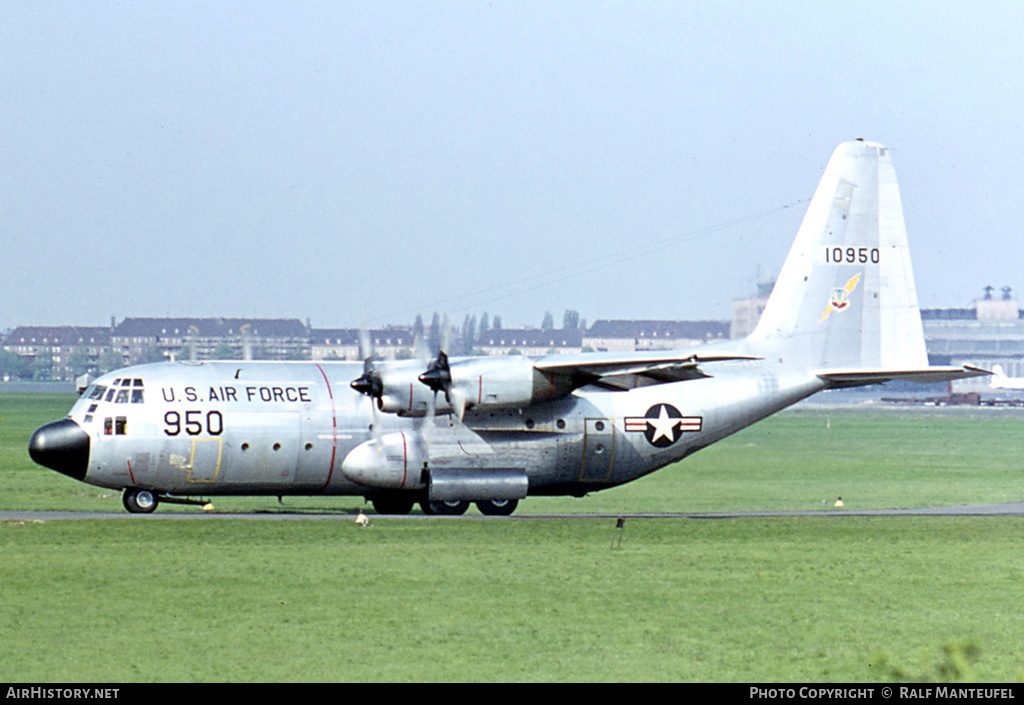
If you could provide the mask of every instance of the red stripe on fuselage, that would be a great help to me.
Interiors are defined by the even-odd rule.
[[[407,480],[408,470],[408,448],[406,436],[404,432],[401,433],[403,441],[403,478],[401,487],[404,488]]]
[[[337,423],[335,403],[330,381],[325,372],[319,364],[314,363],[314,365],[320,372],[324,379],[331,402],[332,428],[332,452],[328,476],[323,489],[326,489],[332,478],[335,464],[337,448]]]

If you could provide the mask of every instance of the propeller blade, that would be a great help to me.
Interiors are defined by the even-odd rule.
[[[426,341],[422,335],[417,334],[414,339],[414,349],[416,357],[424,366],[428,366],[431,360],[429,347]]]
[[[424,417],[418,420],[416,427],[416,432],[413,438],[413,442],[416,446],[423,461],[428,464],[430,459],[430,444],[428,435],[430,431],[434,426],[434,420],[436,403],[435,394],[428,398],[427,407],[427,412]]]
[[[459,422],[462,422],[465,412],[467,399],[465,393],[455,387],[448,392],[448,400]]]
[[[373,355],[372,344],[368,330],[365,325],[360,327],[359,332],[359,357],[365,360],[370,359]]]
[[[443,316],[443,320],[440,341],[440,354],[446,354],[451,350],[452,341],[454,332],[451,320],[447,313]]]

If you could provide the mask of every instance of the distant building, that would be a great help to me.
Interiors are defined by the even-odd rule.
[[[756,296],[748,298],[734,300],[731,305],[732,313],[729,335],[730,339],[737,339],[745,337],[754,331],[766,305],[774,284],[773,282],[759,283]]]
[[[328,360],[361,360],[368,354],[360,351],[362,330],[354,328],[346,329],[315,329],[310,332],[310,349],[311,359],[315,361]],[[374,355],[383,359],[413,357],[415,350],[415,343],[411,330],[404,326],[366,331]]]
[[[1003,287],[1001,298],[993,298],[993,287],[986,287],[984,297],[976,301],[974,308],[936,309],[922,309],[921,315],[929,358],[932,364],[955,365],[968,364],[990,370],[996,365],[1000,365],[1009,377],[1024,377],[1024,313],[1009,287]],[[990,383],[987,377],[979,377],[955,382],[954,386],[957,392],[985,391]]]
[[[4,349],[21,357],[27,364],[34,377],[41,379],[69,380],[90,371],[94,372],[99,368],[101,358],[109,349],[111,329],[104,327],[42,326],[19,326],[3,338],[2,344]]]
[[[728,339],[730,324],[724,321],[672,321],[650,320],[598,320],[584,334],[582,343],[584,348],[596,351],[618,351],[665,350],[691,347]]]
[[[582,351],[583,333],[579,330],[553,329],[502,329],[498,330],[488,330],[481,334],[475,342],[475,348],[487,355],[496,355],[519,354],[530,356],[539,356],[558,353],[577,353]]]
[[[310,359],[309,331],[298,319],[178,318],[126,318],[111,332],[110,343],[113,351],[120,356],[125,364],[174,359],[254,359],[293,360]]]

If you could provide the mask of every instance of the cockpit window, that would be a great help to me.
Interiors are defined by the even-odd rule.
[[[123,403],[139,404],[144,403],[144,385],[142,379],[119,378],[114,380],[110,386],[94,384],[86,391],[85,397],[90,400]]]
[[[121,416],[116,417],[106,417],[104,420],[104,435],[127,435],[127,417]]]

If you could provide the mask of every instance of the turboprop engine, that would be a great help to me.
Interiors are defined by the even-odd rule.
[[[375,398],[380,411],[410,417],[423,417],[432,411],[443,414],[453,413],[461,418],[466,410],[518,408],[564,396],[573,390],[570,376],[553,374],[537,370],[530,359],[525,357],[481,357],[449,360],[443,352],[428,364],[425,373],[408,361],[377,363],[367,362],[363,376],[351,383],[354,389]]]
[[[408,417],[422,417],[427,415],[435,401],[435,394],[418,380],[422,367],[413,361],[406,361],[377,363],[367,360],[361,377],[351,383],[352,387],[361,393],[374,398],[378,407],[382,411]]]

